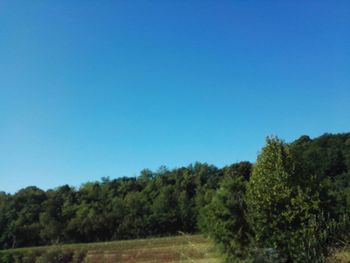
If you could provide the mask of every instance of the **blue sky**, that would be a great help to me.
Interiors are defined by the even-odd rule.
[[[267,135],[275,134],[289,142],[305,133],[313,137],[328,132],[350,132],[350,1],[332,1],[132,1],[23,1],[3,0],[0,4],[0,190],[14,192],[27,185],[35,185],[45,189],[65,184],[77,186],[86,181],[98,180],[102,177],[135,176],[144,168],[157,169],[161,164],[173,168],[199,161],[221,166],[242,160],[254,161]]]

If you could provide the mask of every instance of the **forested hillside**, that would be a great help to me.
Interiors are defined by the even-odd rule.
[[[1,248],[7,248],[62,243],[104,241],[176,234],[180,231],[191,233],[198,231],[197,223],[199,211],[211,198],[222,178],[241,174],[248,178],[251,172],[251,164],[247,161],[220,169],[210,165],[198,163],[185,167],[169,170],[164,167],[155,172],[148,170],[143,170],[138,178],[120,178],[114,179],[104,178],[99,182],[93,182],[85,183],[78,189],[65,185],[52,190],[44,191],[34,186],[27,187],[12,195],[1,193],[0,210],[0,240]]]
[[[222,244],[228,254],[232,249],[239,252],[235,257],[241,257],[245,254],[244,247],[251,247],[249,236],[256,236],[255,246],[264,246],[283,242],[269,239],[269,231],[283,231],[288,238],[296,233],[292,228],[263,228],[267,213],[280,226],[285,222],[273,217],[278,209],[288,214],[287,218],[294,218],[289,224],[297,225],[304,221],[309,223],[313,220],[319,220],[321,213],[325,223],[347,221],[344,215],[350,215],[350,133],[333,135],[327,134],[314,139],[304,136],[288,144],[269,139],[255,165],[248,162],[235,163],[220,169],[212,165],[200,163],[170,170],[162,166],[158,171],[143,170],[137,178],[126,177],[114,179],[104,178],[100,181],[85,183],[78,190],[67,185],[44,191],[32,185],[13,194],[0,193],[0,248],[4,249],[9,248],[63,243],[105,241],[177,234],[180,231],[187,233],[206,232],[218,242]],[[270,174],[285,175],[282,179],[274,177],[269,181],[263,182]],[[283,196],[268,195],[276,187]],[[278,186],[278,182],[289,182],[285,185]],[[292,207],[290,211],[282,207]],[[265,189],[269,184],[273,188]],[[276,203],[268,203],[274,199]],[[266,205],[266,210],[260,210]],[[304,214],[298,214],[301,209]],[[293,163],[289,157],[293,156]],[[295,240],[299,240],[299,233]]]

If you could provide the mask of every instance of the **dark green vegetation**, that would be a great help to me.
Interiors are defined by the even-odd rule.
[[[259,258],[275,259],[279,262],[322,262],[332,248],[339,246],[349,240],[350,190],[350,134],[342,134],[334,135],[327,134],[315,139],[303,136],[288,145],[276,138],[269,138],[266,145],[262,150],[254,166],[248,162],[237,163],[220,169],[210,165],[197,163],[189,166],[170,170],[161,167],[156,173],[146,169],[136,178],[103,179],[99,182],[87,183],[76,189],[65,185],[53,190],[43,191],[35,187],[25,188],[12,195],[0,192],[0,247],[4,249],[28,246],[103,241],[170,235],[176,234],[180,231],[187,233],[205,232],[218,243],[227,256],[228,261],[234,262]]]
[[[0,247],[4,249],[28,246],[36,246],[63,243],[77,243],[132,239],[154,236],[167,236],[177,234],[181,231],[187,233],[198,232],[197,222],[200,209],[210,201],[218,186],[220,179],[237,174],[245,174],[248,178],[251,170],[251,163],[245,162],[221,169],[204,164],[197,164],[169,171],[164,167],[155,172],[143,170],[138,178],[120,178],[112,180],[105,178],[100,182],[86,183],[77,190],[68,186],[63,186],[53,190],[43,191],[35,187],[28,187],[19,191],[13,195],[2,193],[0,197]]]
[[[247,180],[242,175],[221,181],[219,190],[215,194],[211,202],[204,209],[204,228],[221,247],[226,254],[229,262],[250,261],[259,258],[265,262],[325,262],[331,250],[349,242],[350,232],[350,134],[326,135],[313,140],[304,135],[291,144],[287,144],[277,138],[268,138],[266,145],[262,150],[253,169],[251,177]]]
[[[100,243],[79,244],[67,245],[59,245],[47,247],[23,248],[0,251],[0,262],[5,263],[19,262],[26,263],[46,263],[50,262],[65,263],[71,262],[76,263],[80,262],[91,263],[139,262],[144,263],[182,262],[215,263],[220,263],[220,258],[215,253],[213,244],[207,239],[197,235],[195,236],[182,235],[177,237],[144,239],[124,241],[119,241]]]

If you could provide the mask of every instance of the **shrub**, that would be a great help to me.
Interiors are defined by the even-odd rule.
[[[41,252],[40,251],[36,251],[31,249],[25,252],[23,252],[22,263],[34,263],[36,262],[36,258],[40,256]]]
[[[68,263],[72,262],[73,257],[73,253],[72,251],[60,250],[54,249],[48,251],[37,258],[36,263]]]
[[[84,260],[86,256],[86,251],[84,250],[78,250],[74,252],[72,260],[72,263],[80,263],[84,262]]]
[[[1,253],[0,256],[1,261],[0,259],[0,261],[4,263],[13,263],[14,261],[13,255],[9,253],[8,253],[4,252],[6,253]]]

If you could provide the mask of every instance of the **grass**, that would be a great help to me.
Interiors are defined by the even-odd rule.
[[[181,236],[122,241],[95,243],[62,245],[42,247],[23,248],[0,251],[0,259],[6,255],[14,255],[21,258],[19,262],[24,262],[23,257],[29,258],[27,262],[46,262],[50,261],[55,262],[73,262],[71,261],[90,263],[134,262],[147,263],[169,262],[188,263],[192,262],[205,263],[221,263],[219,255],[215,252],[214,246],[209,240],[199,235],[180,235]],[[76,253],[83,254],[83,260],[74,259]],[[62,254],[70,255],[63,259]],[[50,259],[46,254],[53,254]],[[41,261],[37,259],[41,256]],[[16,262],[14,258],[12,262]],[[56,251],[56,254],[51,252]],[[30,258],[28,255],[32,255]]]
[[[163,262],[188,263],[218,263],[223,262],[219,254],[215,251],[214,244],[209,240],[200,235],[180,235],[178,236],[120,241],[95,243],[73,244],[51,246],[23,248],[4,250],[0,251],[0,262],[3,263],[64,263],[72,262],[77,263],[113,263],[117,262],[136,263],[159,263]],[[350,249],[343,249],[337,251],[328,259],[328,263],[350,263]]]
[[[338,250],[329,258],[328,262],[331,263],[349,263],[350,261],[350,248],[345,249],[345,248]]]

